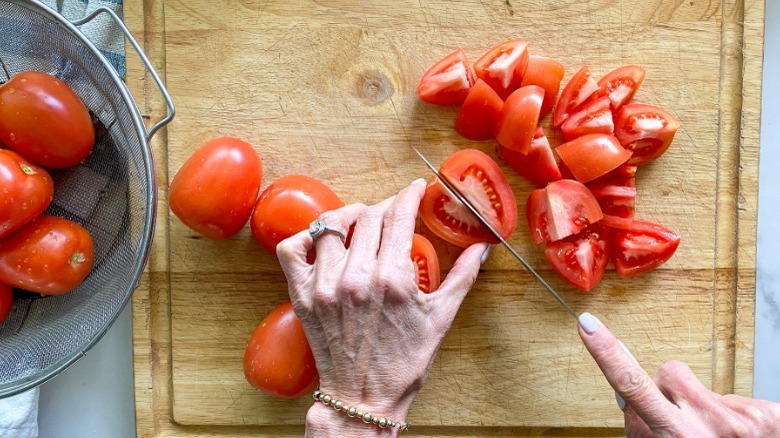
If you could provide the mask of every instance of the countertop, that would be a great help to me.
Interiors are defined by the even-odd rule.
[[[754,397],[780,402],[780,351],[776,347],[780,342],[780,266],[777,262],[780,256],[780,191],[770,189],[780,187],[780,148],[774,147],[780,140],[780,121],[771,119],[780,113],[780,83],[765,79],[780,77],[780,0],[766,0],[765,28],[762,105],[757,254],[757,277]],[[108,437],[119,438],[135,436],[134,394],[133,385],[131,309],[129,305],[107,334],[86,356],[60,375],[41,387],[39,423],[41,437]]]

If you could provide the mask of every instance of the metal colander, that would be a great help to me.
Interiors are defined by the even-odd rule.
[[[167,92],[148,61],[119,18],[110,9],[100,8],[82,20],[72,23],[37,1],[0,0],[0,59],[8,72],[0,71],[0,83],[22,70],[35,70],[49,73],[66,82],[81,98],[92,114],[96,129],[96,143],[93,151],[84,163],[74,168],[53,172],[55,197],[47,213],[64,217],[82,224],[91,234],[95,247],[95,263],[91,273],[79,288],[65,295],[48,297],[17,291],[13,309],[7,321],[0,326],[0,397],[12,395],[37,385],[52,377],[73,363],[98,341],[116,319],[138,284],[149,252],[154,226],[156,199],[156,182],[148,139],[173,117],[174,110]],[[108,14],[126,35],[160,88],[168,104],[168,115],[147,132],[138,109],[125,85],[108,61],[77,28],[100,14]]]

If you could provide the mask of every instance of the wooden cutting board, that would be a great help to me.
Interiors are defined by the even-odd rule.
[[[472,61],[495,44],[510,38],[528,39],[532,53],[554,57],[565,65],[567,79],[586,62],[597,77],[623,64],[636,63],[647,68],[647,77],[634,101],[661,105],[680,119],[681,129],[667,155],[638,172],[638,217],[673,227],[682,237],[681,247],[671,261],[651,274],[624,281],[610,271],[591,295],[577,293],[550,272],[541,248],[530,244],[523,223],[511,240],[578,311],[594,312],[618,335],[650,373],[668,359],[685,360],[707,386],[721,392],[751,393],[755,278],[755,236],[763,14],[763,2],[755,1],[475,1],[445,2],[279,1],[125,0],[125,17],[166,80],[178,110],[175,121],[154,142],[160,188],[157,233],[148,272],[134,299],[135,370],[139,436],[182,436],[299,435],[310,398],[280,402],[255,391],[243,380],[241,360],[248,337],[261,318],[286,297],[286,284],[277,262],[252,240],[248,227],[227,242],[207,241],[189,230],[166,209],[167,183],[196,147],[216,136],[233,135],[253,143],[265,162],[264,187],[283,174],[304,173],[326,182],[347,202],[373,203],[393,194],[416,178],[430,175],[408,147],[415,144],[436,163],[460,148],[475,147],[495,157],[495,142],[468,142],[451,129],[457,109],[429,106],[416,99],[416,84],[426,67],[461,46]],[[623,414],[615,407],[612,392],[578,339],[574,323],[504,250],[497,248],[463,306],[410,413],[414,436],[477,436],[502,435],[610,436],[621,432]],[[144,112],[154,121],[162,114],[159,97],[130,53],[127,76]],[[531,186],[505,166],[522,212]],[[447,268],[454,249],[437,240],[435,244]],[[548,128],[553,143],[560,143],[560,134]]]

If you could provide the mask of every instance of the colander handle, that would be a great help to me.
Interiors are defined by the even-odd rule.
[[[171,98],[165,86],[142,49],[120,17],[112,10],[106,7],[99,7],[83,18],[72,22],[73,25],[80,26],[91,21],[98,15],[105,12],[115,23],[119,27],[135,50],[157,85],[163,97],[167,107],[167,115],[155,124],[147,131],[146,138],[147,144],[157,131],[172,120],[175,114],[175,108]]]

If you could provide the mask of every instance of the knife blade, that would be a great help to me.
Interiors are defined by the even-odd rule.
[[[532,274],[569,314],[577,320],[579,316],[573,309],[544,279],[506,239],[498,233],[494,227],[489,222],[459,190],[443,175],[433,165],[417,148],[413,147],[412,148],[424,163],[435,175],[445,188],[469,210],[500,242],[525,268],[528,272]]]

